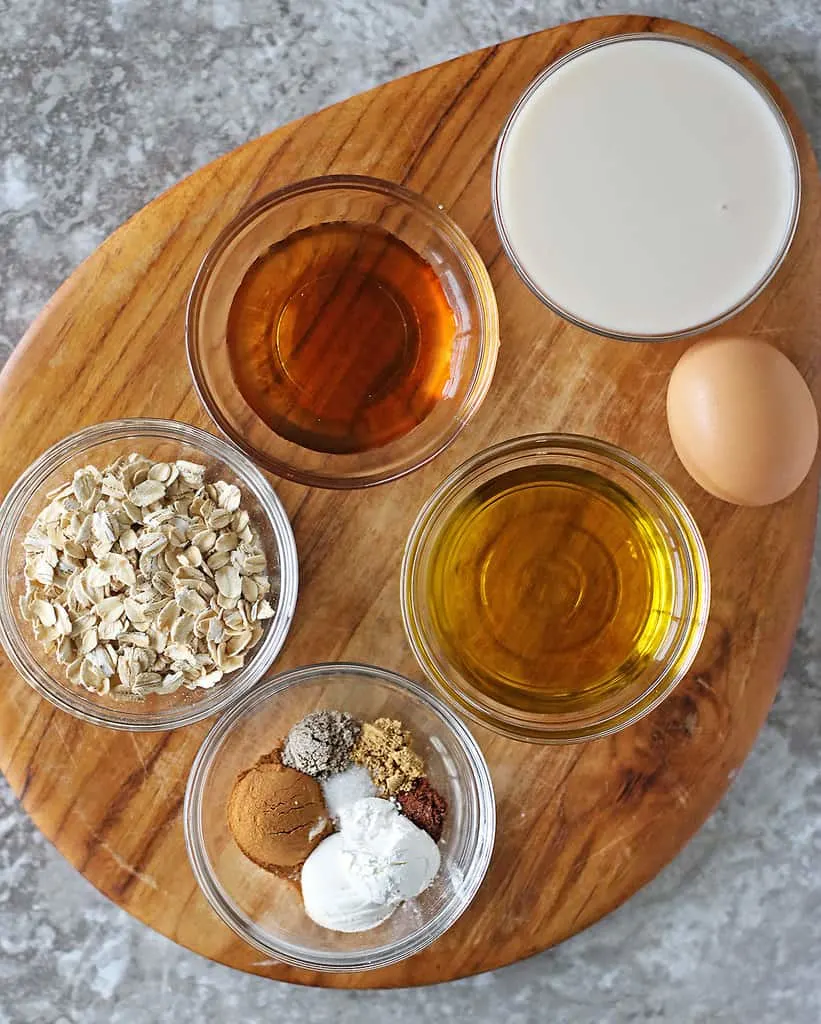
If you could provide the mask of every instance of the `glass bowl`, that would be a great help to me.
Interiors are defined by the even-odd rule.
[[[265,955],[285,963],[318,971],[358,971],[392,964],[418,953],[444,933],[471,903],[487,871],[495,838],[495,804],[490,774],[483,755],[469,731],[444,703],[423,687],[388,670],[357,664],[320,664],[289,671],[265,681],[223,715],[208,734],[192,766],[185,797],[184,820],[186,843],[194,874],[212,908],[231,929]],[[341,709],[364,719],[386,716],[400,719],[413,734],[416,748],[424,759],[431,784],[448,800],[448,813],[439,847],[443,863],[433,884],[417,898],[402,905],[386,922],[366,932],[340,933],[319,928],[305,914],[297,887],[254,865],[237,847],[227,825],[227,802],[237,775],[266,753],[307,713],[321,708]]]
[[[516,102],[500,134],[495,153],[492,174],[492,206],[498,234],[510,262],[528,288],[542,303],[563,319],[594,334],[620,340],[648,342],[690,337],[714,328],[738,314],[762,293],[783,263],[795,235],[801,202],[801,170],[796,146],[784,113],[761,81],[741,64],[716,48],[672,35],[643,32],[610,36],[576,48],[547,67],[530,84]],[[537,280],[514,237],[513,219],[505,216],[504,166],[506,154],[515,150],[517,131],[544,87],[557,87],[560,104],[569,98],[582,104],[585,93],[579,85],[588,58],[596,58],[605,50],[637,43],[655,47],[682,48],[718,61],[726,82],[750,86],[759,107],[771,120],[772,134],[778,136],[789,171],[789,209],[780,238],[772,243],[772,258],[757,272],[747,271],[736,280],[734,294],[712,311],[656,333],[600,323],[563,303],[545,282]],[[597,238],[586,235],[577,223],[574,237],[584,240],[584,245],[565,256],[565,261],[584,268],[589,289],[607,290],[600,266],[589,259],[589,252],[597,248]],[[683,148],[692,132],[687,123],[690,112],[670,87],[659,75],[657,95],[666,99],[668,119],[681,129]],[[667,184],[667,206],[675,206],[672,181],[667,164],[671,157],[661,150],[651,166]],[[629,153],[634,143],[624,137],[629,125],[615,142],[617,148]],[[743,210],[744,201],[734,195],[726,197],[733,207],[728,216],[737,217],[736,204]],[[588,191],[595,188],[595,178],[582,169],[578,179],[587,183]],[[706,166],[720,157],[704,148],[699,152]],[[672,273],[666,283],[669,294],[660,289],[669,304],[676,291],[668,282],[676,277]],[[611,180],[618,181],[619,170],[602,160]],[[742,116],[746,105],[735,97],[736,121]],[[649,209],[658,198],[649,187],[645,203]],[[541,186],[548,195],[556,191],[542,174]],[[607,95],[607,89],[591,87],[591,95]],[[636,131],[645,130],[647,116],[646,112]],[[643,289],[649,288],[644,276],[637,275]],[[687,265],[682,256],[678,273]],[[625,200],[621,214],[630,209]],[[652,133],[644,131],[645,137],[652,138]],[[572,83],[573,89],[561,88]],[[600,223],[607,222],[603,213]]]
[[[395,479],[424,464],[449,445],[480,406],[493,376],[498,346],[498,313],[489,274],[470,240],[446,214],[425,199],[397,185],[366,177],[341,175],[310,179],[274,192],[246,209],[222,231],[202,262],[192,288],[187,309],[186,339],[189,364],[198,395],[217,426],[246,454],[270,472],[307,485],[334,488],[364,487]],[[227,320],[233,299],[250,266],[276,244],[307,228],[340,223],[373,226],[388,231],[432,267],[456,322],[450,376],[429,413],[409,432],[370,450],[342,453],[314,450],[277,432],[253,410],[235,384],[226,339]],[[279,326],[270,325],[272,350],[279,360]],[[294,292],[295,297],[321,279],[305,278]],[[290,376],[288,365],[283,363],[285,375]],[[276,323],[286,318],[284,309]]]
[[[298,585],[297,553],[292,529],[281,503],[263,474],[229,444],[207,432],[186,424],[160,419],[125,419],[93,425],[67,437],[44,452],[16,481],[0,507],[0,638],[14,667],[35,690],[62,710],[91,723],[129,731],[167,730],[194,723],[216,713],[250,689],[271,665],[285,641],[295,609]],[[168,695],[150,695],[138,703],[95,693],[70,684],[57,660],[46,654],[19,610],[18,601],[25,588],[23,539],[55,488],[70,481],[75,470],[89,463],[101,468],[119,456],[135,451],[156,460],[186,459],[207,466],[207,480],[222,479],[239,486],[243,503],[258,531],[268,562],[268,574],[279,578],[280,591],[274,617],[264,622],[265,632],[240,669],[228,674],[212,689],[180,690]]]
[[[710,607],[710,575],[706,551],[696,523],[678,496],[655,472],[627,452],[609,443],[578,435],[544,434],[516,438],[482,451],[448,476],[423,507],[409,533],[401,571],[401,600],[404,625],[412,650],[425,674],[458,709],[485,726],[512,738],[544,743],[572,742],[612,734],[637,721],[663,700],[686,674],[702,642]],[[431,566],[436,544],[455,512],[480,486],[508,472],[543,465],[552,465],[591,472],[616,486],[654,522],[654,532],[665,553],[667,615],[648,655],[630,665],[623,684],[596,689],[582,699],[573,691],[561,691],[535,711],[512,706],[476,683],[477,677],[455,659],[437,626],[428,598]],[[550,582],[542,565],[533,566],[542,587]]]

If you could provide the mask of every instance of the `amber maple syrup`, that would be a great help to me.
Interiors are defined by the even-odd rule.
[[[439,278],[433,268],[404,242],[377,226],[338,222],[317,225],[297,232],[274,245],[249,268],[233,300],[228,317],[227,339],[231,368],[238,389],[256,414],[282,437],[316,451],[331,453],[361,453],[400,438],[423,421],[447,391],[457,323]]]

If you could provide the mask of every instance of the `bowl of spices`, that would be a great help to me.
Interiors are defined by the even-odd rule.
[[[210,905],[228,926],[267,956],[311,970],[356,971],[393,964],[417,953],[443,934],[471,903],[487,871],[495,838],[495,802],[486,761],[469,731],[436,695],[395,673],[362,664],[323,664],[298,669],[267,679],[222,716],[205,739],[189,775],[184,811],[186,843],[194,873]]]
[[[411,529],[402,566],[401,601],[406,634],[421,668],[447,698],[476,721],[514,738],[542,742],[569,742],[611,734],[635,722],[663,700],[686,674],[702,642],[710,607],[710,573],[705,547],[696,523],[678,495],[647,465],[618,447],[586,436],[549,434],[516,438],[483,451],[456,469],[431,496]]]
[[[60,709],[93,723],[126,730],[162,730],[190,724],[219,711],[253,686],[270,666],[284,643],[295,608],[298,583],[297,549],[287,515],[266,478],[243,455],[217,437],[187,424],[155,419],[128,419],[98,424],[77,432],[49,448],[16,481],[0,507],[0,637],[11,662],[31,686]]]
[[[492,380],[498,346],[498,313],[487,269],[469,239],[442,209],[396,184],[360,176],[329,176],[300,182],[267,196],[243,212],[225,228],[206,255],[194,281],[187,310],[186,339],[190,367],[198,394],[217,426],[254,461],[273,473],[309,485],[337,488],[362,487],[394,479],[427,462],[451,442],[481,404]]]

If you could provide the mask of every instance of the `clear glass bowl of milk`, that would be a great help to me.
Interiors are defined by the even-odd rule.
[[[553,312],[597,334],[631,340],[660,340],[700,333],[734,316],[760,293],[781,265],[795,233],[800,202],[800,168],[794,140],[780,108],[758,80],[737,63],[716,50],[671,36],[641,34],[610,37],[575,50],[546,69],[519,98],[499,138],[493,169],[493,206],[497,227],[508,256],[527,285]]]

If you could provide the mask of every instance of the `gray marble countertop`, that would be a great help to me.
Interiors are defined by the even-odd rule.
[[[600,924],[553,951],[495,973],[435,988],[358,994],[305,990],[250,977],[205,961],[147,929],[101,897],[41,838],[0,779],[0,1024],[154,1024],[159,1021],[370,1022],[384,1019],[573,1024],[733,1022],[816,1024],[821,1020],[821,986],[817,965],[821,925],[821,545],[817,547],[805,613],[787,673],[770,717],[747,763],[717,812],[675,862],[631,901]],[[282,123],[377,83],[490,43],[590,14],[636,10],[690,21],[725,36],[757,58],[785,88],[821,151],[821,5],[811,0],[456,0],[0,0],[0,362],[60,282],[107,234],[154,195],[214,157]]]

